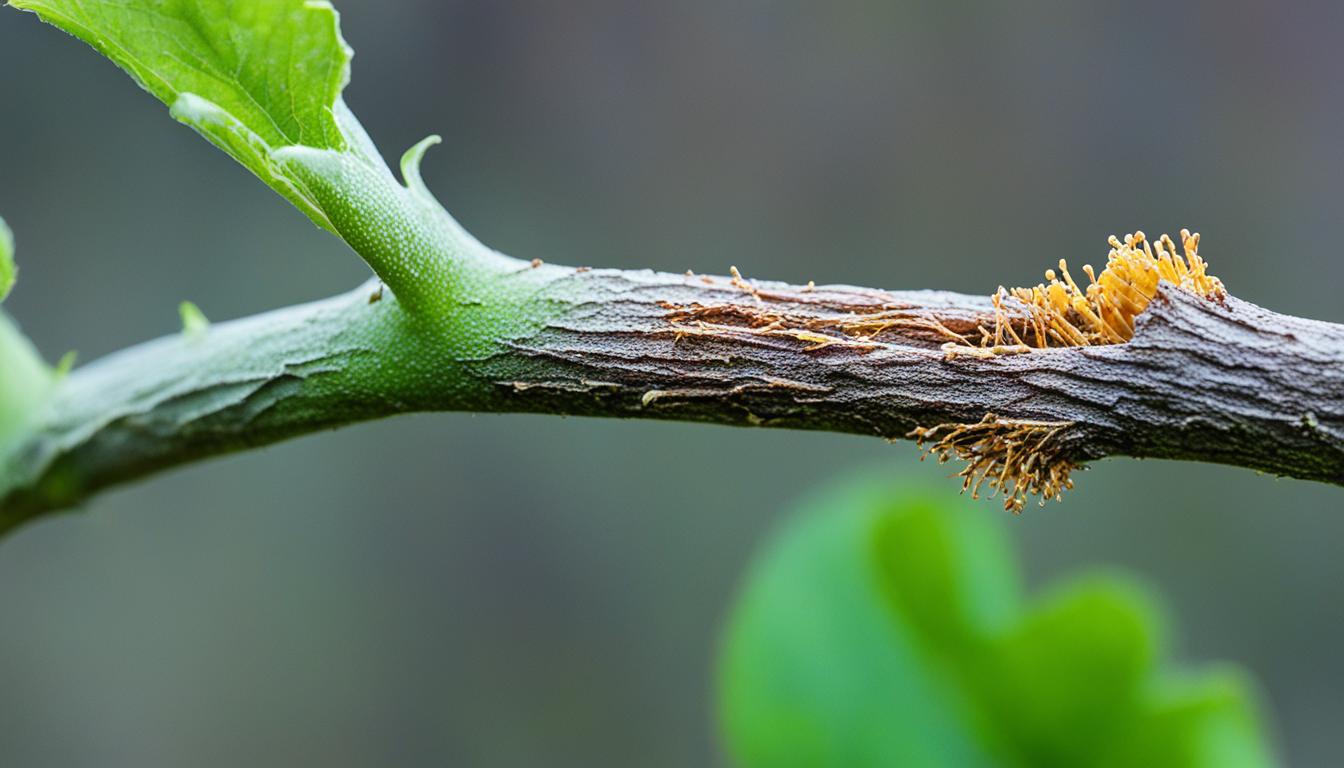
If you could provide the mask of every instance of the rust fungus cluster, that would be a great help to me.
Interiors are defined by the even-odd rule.
[[[807,297],[762,290],[733,268],[731,286],[752,297],[752,301],[710,306],[667,306],[669,323],[676,337],[749,335],[791,339],[809,352],[835,347],[865,354],[892,343],[940,348],[948,361],[964,356],[985,359],[1078,347],[1124,343],[1134,339],[1137,317],[1149,307],[1163,283],[1216,301],[1226,294],[1221,280],[1211,275],[1199,251],[1200,235],[1182,229],[1179,246],[1166,234],[1150,242],[1143,232],[1108,238],[1110,249],[1105,267],[1098,274],[1090,264],[1082,267],[1087,284],[1077,283],[1064,260],[1045,272],[1045,282],[1027,288],[1000,288],[991,296],[993,312],[964,317],[897,302],[872,301],[844,304],[835,297]],[[1080,466],[1068,458],[1063,439],[1073,423],[1006,419],[988,413],[977,423],[947,423],[913,429],[909,436],[943,463],[954,458],[966,462],[958,475],[974,497],[987,487],[991,496],[1002,494],[1007,510],[1020,513],[1029,497],[1058,500],[1072,485],[1069,474]],[[813,294],[819,290],[810,283],[801,293]],[[787,311],[801,303],[807,312]]]
[[[1136,319],[1156,296],[1159,284],[1164,281],[1179,288],[1209,298],[1221,298],[1225,292],[1221,281],[1207,272],[1207,264],[1198,253],[1200,235],[1183,229],[1181,233],[1181,253],[1167,234],[1151,243],[1140,230],[1121,239],[1111,235],[1107,265],[1098,276],[1090,264],[1082,267],[1089,283],[1081,287],[1069,272],[1065,259],[1059,262],[1059,271],[1046,270],[1045,282],[1029,288],[999,289],[992,297],[995,309],[992,327],[981,326],[978,345],[955,340],[943,345],[949,359],[961,355],[982,357],[1029,352],[1056,347],[1072,347],[1123,343],[1133,339]]]
[[[909,434],[924,451],[924,458],[933,453],[941,464],[955,458],[966,463],[956,476],[963,478],[963,492],[969,490],[974,498],[979,498],[983,486],[990,489],[989,498],[1002,494],[1005,509],[1016,514],[1021,512],[1030,496],[1040,496],[1042,505],[1049,499],[1060,500],[1063,491],[1073,488],[1070,473],[1078,467],[1065,456],[1059,438],[1071,423],[1002,419],[990,414],[975,424],[942,424],[927,428],[917,428]]]
[[[1226,295],[1222,282],[1207,272],[1207,264],[1198,253],[1200,236],[1181,229],[1181,252],[1167,234],[1150,243],[1143,232],[1107,239],[1111,247],[1106,266],[1098,276],[1090,264],[1082,267],[1089,283],[1079,286],[1061,258],[1058,271],[1046,270],[1045,282],[1029,288],[999,289],[992,297],[994,308],[992,328],[981,324],[978,345],[959,338],[942,346],[948,360],[963,355],[985,358],[1060,348],[1124,343],[1134,338],[1136,318],[1151,304],[1162,281],[1213,300]],[[908,435],[943,463],[954,457],[966,462],[958,476],[963,478],[963,488],[977,498],[983,485],[991,488],[991,496],[1002,493],[1008,510],[1018,514],[1029,496],[1059,500],[1063,491],[1072,488],[1070,473],[1079,467],[1064,454],[1059,437],[1071,423],[1000,419],[989,413],[976,424],[953,423],[917,428]]]

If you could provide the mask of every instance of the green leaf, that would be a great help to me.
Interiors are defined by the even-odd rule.
[[[1259,767],[1273,764],[1244,682],[1226,671],[1191,677],[1175,675],[1161,665],[1161,621],[1151,596],[1131,581],[1114,575],[1087,575],[1024,603],[1017,571],[997,518],[942,492],[901,489],[883,481],[859,479],[813,498],[767,547],[752,569],[729,624],[720,662],[720,707],[726,741],[742,766],[1050,766]]]
[[[890,596],[881,588],[875,534],[885,519],[908,512],[918,523],[932,512],[931,502],[912,498],[907,506],[893,507],[883,487],[869,484],[849,487],[814,501],[766,550],[764,558],[755,565],[729,627],[721,669],[721,709],[731,749],[744,766],[778,766],[993,765],[992,755],[980,739],[970,701],[925,654],[923,638],[909,616],[893,610]],[[986,564],[984,579],[1013,581],[1012,573],[993,573],[993,562]],[[964,625],[960,615],[949,623]]]
[[[1252,686],[1241,673],[1232,669],[1219,669],[1194,679],[1168,678],[1148,692],[1148,701],[1141,720],[1130,731],[1130,738],[1099,764],[1109,768],[1127,768],[1131,766],[1218,766],[1222,768],[1255,768],[1274,764],[1261,730],[1250,693]]]
[[[295,204],[322,227],[335,231],[328,215],[304,188],[271,158],[272,151],[291,145],[343,151],[352,143],[340,118],[345,109],[339,97],[348,80],[351,51],[340,36],[337,11],[323,0],[10,0],[11,6],[36,12],[42,19],[83,40],[126,70],[142,87],[170,106],[173,116],[197,130]]]
[[[0,218],[0,302],[4,301],[12,289],[16,279],[17,271],[14,261],[14,242],[12,233],[2,218]]]
[[[9,0],[12,6],[36,12],[42,19],[81,38],[126,70],[140,85],[171,107],[171,114],[235,158],[322,227],[339,236],[367,262],[407,310],[451,308],[450,289],[461,288],[465,263],[488,264],[501,271],[514,268],[463,230],[434,199],[420,178],[419,163],[434,136],[409,150],[401,163],[406,184],[398,182],[340,95],[348,80],[351,52],[340,35],[337,11],[325,0]]]
[[[1085,765],[1100,745],[1123,745],[1141,711],[1139,701],[1157,656],[1159,618],[1144,593],[1123,579],[1092,576],[1066,585],[1039,601],[1016,625],[990,643],[992,649],[976,683],[993,680],[993,684],[980,687],[982,698],[1016,745],[1043,764]]]

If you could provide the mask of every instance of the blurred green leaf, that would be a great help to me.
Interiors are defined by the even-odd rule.
[[[1162,634],[1158,611],[1144,590],[1120,576],[1087,575],[1024,605],[1018,575],[998,520],[937,492],[912,492],[878,480],[858,480],[815,497],[768,547],[753,569],[730,622],[721,658],[720,691],[723,728],[734,757],[750,768],[785,766],[1169,766],[1183,768],[1272,765],[1245,682],[1226,670],[1193,678],[1176,677],[1159,667]]]
[[[1013,742],[1043,765],[1086,765],[1099,744],[1113,744],[1126,738],[1138,714],[1141,691],[1152,671],[1156,652],[1158,619],[1140,590],[1117,578],[1090,577],[1074,583],[1037,602],[1016,625],[993,642],[993,654],[983,671],[983,697],[1003,729],[1011,734]]]
[[[1222,668],[1188,680],[1170,676],[1149,687],[1140,718],[1130,730],[1126,740],[1118,744],[1114,752],[1096,763],[1107,768],[1126,768],[1133,766],[1216,766],[1222,768],[1259,768],[1273,763],[1248,693],[1252,686],[1238,670]]]
[[[30,341],[19,330],[4,312],[0,310],[0,458],[4,453],[4,448],[14,432],[30,419],[35,406],[49,390],[53,379],[51,371],[43,362]],[[14,264],[14,242],[12,234],[4,220],[0,218],[0,302],[7,296],[15,281],[16,271]]]
[[[332,224],[302,183],[272,158],[273,151],[290,145],[343,151],[349,142],[341,119],[340,93],[348,80],[351,52],[340,36],[337,12],[324,0],[10,0],[10,6],[36,12],[42,19],[83,40],[127,71],[142,87],[171,107],[173,116],[197,130],[295,204],[321,226],[334,231]]]
[[[17,272],[14,261],[14,242],[12,233],[3,219],[0,219],[0,303],[7,297],[14,284]]]

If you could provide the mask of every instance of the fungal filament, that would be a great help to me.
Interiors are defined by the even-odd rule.
[[[921,459],[933,453],[940,464],[956,458],[966,463],[956,476],[963,478],[963,492],[968,491],[977,499],[983,486],[989,486],[991,498],[1002,493],[1005,510],[1019,514],[1030,496],[1039,496],[1042,507],[1048,499],[1060,500],[1063,491],[1074,487],[1069,474],[1079,466],[1066,457],[1061,437],[1072,424],[1068,422],[1002,419],[988,413],[980,422],[971,424],[946,423],[927,428],[917,427],[908,434],[921,448],[928,444]]]

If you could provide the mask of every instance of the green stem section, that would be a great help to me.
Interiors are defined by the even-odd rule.
[[[1133,341],[1107,346],[1042,350],[1020,355],[948,358],[940,348],[948,333],[970,334],[994,317],[987,298],[927,291],[895,292],[840,286],[749,285],[738,279],[533,265],[486,251],[461,272],[459,287],[412,313],[376,281],[340,297],[183,333],[123,351],[46,384],[28,403],[21,425],[0,443],[0,531],[80,502],[104,488],[191,461],[358,421],[412,411],[462,410],[662,419],[845,432],[897,439],[919,426],[997,419],[1051,422],[1059,453],[1075,463],[1115,455],[1202,460],[1344,485],[1344,326],[1279,315],[1231,297],[1217,302],[1165,285],[1140,318]]]
[[[0,435],[0,533],[42,512],[69,507],[105,487],[208,456],[254,447],[317,430],[412,410],[488,408],[482,398],[490,389],[466,373],[465,366],[488,355],[513,336],[527,335],[540,321],[530,300],[554,271],[536,271],[521,262],[499,260],[489,274],[476,272],[476,280],[489,284],[489,304],[443,302],[441,311],[429,319],[408,313],[389,290],[376,281],[335,298],[198,329],[139,345],[95,362],[58,379],[41,366],[40,387],[27,387],[23,398],[6,394],[0,401],[23,407],[23,421]],[[0,314],[0,336],[12,331]],[[6,372],[6,386],[17,380]]]

